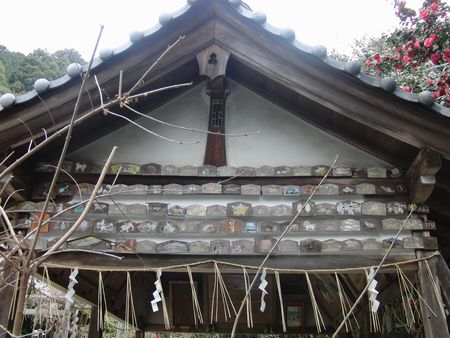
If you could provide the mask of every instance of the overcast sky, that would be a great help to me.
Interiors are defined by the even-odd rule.
[[[101,24],[105,26],[99,49],[118,47],[129,39],[129,33],[135,30],[145,30],[155,25],[160,14],[174,11],[184,6],[187,0],[128,0],[124,1],[84,0],[71,1],[57,0],[41,0],[37,1],[21,0],[1,0],[2,16],[0,20],[0,44],[6,46],[9,50],[28,53],[37,48],[42,48],[52,52],[59,49],[72,48],[77,50],[88,60]],[[376,36],[398,24],[390,0],[244,0],[254,10],[266,13],[268,22],[280,28],[290,27],[296,31],[296,38],[301,42],[312,45],[323,44],[330,50],[335,48],[341,51],[349,51],[352,40],[363,35]],[[420,4],[420,0],[409,0],[408,4],[415,8]]]

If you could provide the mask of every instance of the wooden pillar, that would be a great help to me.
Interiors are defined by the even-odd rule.
[[[208,127],[209,134],[207,136],[207,141],[204,158],[204,164],[214,165],[218,167],[226,165],[226,160],[225,137],[223,134],[225,133],[225,100],[228,93],[225,87],[225,81],[224,77],[219,77],[214,80],[210,81],[208,87],[208,94],[210,97],[210,107]]]
[[[199,66],[199,75],[208,77],[210,80],[208,83],[208,94],[210,97],[210,107],[208,127],[209,134],[207,136],[207,141],[204,158],[204,165],[222,166],[226,165],[225,136],[220,134],[225,134],[225,99],[228,92],[225,87],[225,77],[227,64],[230,53],[215,44],[209,46],[196,55]]]
[[[428,338],[433,338],[437,337],[442,338],[446,338],[450,337],[445,316],[443,315],[439,306],[438,299],[442,301],[439,285],[440,285],[436,267],[436,258],[427,260],[439,291],[438,295],[437,297],[433,288],[425,262],[421,261],[418,262],[418,276],[420,284],[420,292],[422,297],[435,313],[435,316],[422,301],[420,301],[425,337]],[[421,250],[417,250],[417,257],[420,258],[425,256],[427,253]]]
[[[0,298],[0,323],[3,327],[7,328],[9,323],[9,319],[8,317],[11,304],[13,299],[14,291],[14,285],[15,281],[14,279],[17,275],[11,267],[7,267],[3,272],[3,278],[5,278],[5,283],[9,284],[2,290]]]
[[[89,332],[88,334],[89,338],[101,338],[102,336],[102,329],[98,330],[98,308],[96,305],[92,305],[91,308],[90,320],[89,325]]]
[[[135,338],[144,338],[145,336],[145,331],[139,330],[139,329],[135,331]]]
[[[406,176],[410,200],[414,203],[424,203],[430,196],[434,188],[436,181],[435,176],[441,167],[441,158],[439,153],[429,149],[422,149],[420,151],[408,170]]]

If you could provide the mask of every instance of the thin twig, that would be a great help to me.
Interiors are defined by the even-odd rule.
[[[174,43],[168,46],[168,47],[158,58],[147,70],[142,76],[133,86],[125,95],[125,96],[129,96],[130,95],[140,86],[141,86],[144,80],[147,76],[154,68],[164,56],[182,40],[183,40],[185,36],[180,36]]]
[[[48,106],[43,98],[38,94],[37,95],[37,96],[45,106],[47,110],[47,112],[48,112],[51,119],[54,127],[56,128],[56,125],[52,114],[49,107]]]
[[[13,151],[5,157],[0,163],[0,167],[1,166],[16,152],[14,151]]]
[[[28,131],[31,137],[31,139],[36,146],[36,141],[35,143],[34,138],[35,138],[31,130],[28,126],[22,119],[18,118],[16,119],[23,124]]]
[[[186,142],[175,140],[165,137],[146,128],[142,126],[130,119],[120,114],[115,113],[110,110],[106,109],[105,108],[104,112],[112,115],[118,117],[125,119],[125,120],[143,130],[153,135],[163,139],[167,141],[172,142],[179,144],[195,144],[200,142],[200,140],[197,140],[193,142]],[[94,76],[96,85],[98,89],[101,102],[101,107],[105,106],[104,105],[103,102],[103,98],[100,86],[97,80],[96,76]]]
[[[20,330],[22,326],[23,315],[26,297],[26,293],[27,283],[31,273],[29,269],[31,260],[34,254],[34,252],[39,236],[43,219],[49,203],[52,192],[56,184],[58,177],[61,168],[67,152],[71,138],[74,126],[75,118],[79,110],[82,95],[87,82],[96,52],[103,30],[103,26],[101,26],[94,49],[80,88],[69,125],[66,137],[52,181],[46,198],[42,210],[41,216],[38,221],[36,234],[24,263],[24,272],[21,277],[20,287],[17,301],[18,305],[16,309],[13,328],[13,333],[17,334]]]
[[[193,85],[193,81],[188,83],[184,83],[162,87],[137,94],[127,97],[125,101],[129,101],[143,97],[146,97],[150,95],[155,94],[159,92],[172,89],[176,89],[186,87],[190,87]]]
[[[236,134],[230,134],[226,133],[214,132],[192,128],[190,128],[173,124],[160,120],[148,115],[142,113],[132,108],[126,104],[122,104],[128,109],[133,112],[143,117],[151,120],[161,124],[167,126],[192,132],[204,133],[207,134],[220,135],[230,137],[240,137],[252,135],[256,135],[260,133],[260,131],[244,133]]]
[[[81,189],[78,183],[74,177],[68,172],[64,169],[61,168],[60,170],[68,176],[75,184],[77,186],[80,197],[80,199],[81,201],[82,197]],[[51,167],[56,168],[56,166],[50,165],[48,166]]]
[[[10,265],[18,272],[22,272],[22,271],[15,262],[14,262],[7,256],[1,251],[0,252],[0,256],[1,256],[6,260],[7,260]]]
[[[21,188],[23,189],[17,189],[13,191],[13,192],[9,194],[4,204],[3,205],[4,208],[7,204],[10,198],[16,193],[21,191],[25,191],[25,189]],[[1,197],[1,193],[0,195]]]
[[[27,258],[25,262],[25,266],[28,267],[29,263],[34,252],[35,247],[38,239],[44,215],[47,209],[52,193],[57,181],[64,160],[68,149],[71,138],[74,125],[75,118],[78,112],[80,106],[81,100],[82,95],[88,79],[95,55],[103,30],[104,26],[101,26],[93,52],[85,75],[82,82],[77,98],[71,118],[68,131],[66,137],[59,159],[56,170],[55,171],[53,177],[42,211],[41,216],[38,222],[37,231],[29,251]]]
[[[92,193],[87,203],[85,208],[82,213],[76,221],[71,227],[51,248],[43,255],[36,261],[35,261],[33,265],[38,267],[45,259],[55,251],[59,249],[60,246],[64,244],[67,240],[77,229],[87,215],[96,198],[96,193],[102,184],[108,170],[112,161],[112,159],[118,147],[114,146],[103,168],[99,178]]]
[[[0,200],[1,202],[1,197],[3,194],[6,188],[12,180],[13,179],[13,175],[10,175],[6,181],[3,185],[1,189],[0,190]]]
[[[96,85],[98,89],[100,99],[101,107],[105,106],[104,105],[103,97],[98,80],[95,74],[94,73],[94,78]]]
[[[197,144],[201,141],[200,140],[190,141],[181,141],[168,138],[152,131],[144,127],[132,120],[120,114],[115,113],[108,109],[108,113],[112,115],[123,119],[143,130],[150,134],[165,140],[171,142],[179,144]]]
[[[55,251],[49,254],[48,255],[48,256],[62,253],[73,252],[82,252],[99,255],[111,257],[115,259],[122,260],[124,257],[104,252],[97,251],[93,250],[79,249],[65,249],[61,250]]]
[[[319,188],[328,176],[337,162],[339,155],[337,155],[333,163],[328,170],[314,190],[310,195],[306,201],[301,207],[291,221],[271,248],[259,266],[257,271],[244,297],[242,301],[234,322],[231,334],[231,338],[235,338],[237,325],[241,314],[244,307],[258,276],[265,264],[268,259],[289,230],[290,230],[292,225],[306,206],[307,206],[314,195]]]

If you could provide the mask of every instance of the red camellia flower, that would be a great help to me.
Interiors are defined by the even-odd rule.
[[[429,20],[429,16],[430,12],[428,9],[423,9],[419,11],[419,15],[422,20],[427,21]]]
[[[408,86],[403,86],[402,90],[407,93],[411,93],[411,88]]]
[[[435,12],[437,11],[438,7],[438,2],[436,2],[438,1],[434,2],[431,6],[432,11]]]
[[[366,62],[366,67],[369,68],[370,68],[371,64],[371,63],[370,59],[367,59]]]
[[[430,48],[433,44],[433,40],[430,36],[428,39],[427,37],[424,41],[424,46],[428,48]]]
[[[413,46],[414,46],[415,49],[419,49],[420,47],[421,40],[420,42],[420,40],[416,40]]]
[[[380,54],[377,54],[373,56],[373,58],[377,63],[381,63],[382,61]]]
[[[431,58],[432,63],[436,65],[439,64],[440,58],[441,60],[441,55],[439,54],[433,54],[432,53]]]
[[[433,85],[434,81],[433,83],[433,80],[429,79],[428,81],[428,85],[431,85],[429,86]]]
[[[437,92],[433,92],[434,97],[437,98],[439,97],[439,93]]]
[[[443,55],[443,56],[447,63],[450,63],[450,50],[446,49],[448,50],[444,50]]]
[[[408,56],[404,56],[403,59],[404,62],[406,63],[410,63],[414,60],[412,58]]]

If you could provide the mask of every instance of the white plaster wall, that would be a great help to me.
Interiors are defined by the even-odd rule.
[[[83,160],[93,162],[104,162],[114,145],[120,146],[112,162],[128,162],[142,164],[149,163],[172,164],[180,166],[190,164],[198,166],[203,164],[203,160],[206,144],[206,134],[191,132],[161,125],[161,124],[142,117],[135,121],[142,126],[163,136],[181,141],[186,141],[190,142],[200,140],[198,144],[179,144],[167,141],[146,132],[131,124],[125,126],[70,154],[70,159]],[[196,129],[207,130],[209,110],[209,97],[206,93],[205,84],[201,84],[151,112],[150,116],[166,122]],[[117,119],[117,117],[109,115],[109,119]],[[145,99],[151,101],[151,95]]]
[[[258,135],[226,138],[227,160],[230,166],[249,166],[258,167],[264,165],[307,165],[330,164],[334,159],[336,154],[340,155],[339,163],[355,166],[386,166],[386,163],[312,126],[233,81],[229,80],[230,93],[226,101],[226,132],[231,134],[261,131]],[[183,141],[192,141],[199,140],[199,144],[177,144],[163,140],[147,133],[130,124],[69,155],[71,159],[99,162],[104,161],[115,144],[120,147],[113,162],[129,162],[141,164],[153,162],[162,164],[187,165],[202,165],[206,142],[206,134],[189,132],[162,125],[141,117],[137,122],[147,128],[161,135]],[[209,99],[206,93],[206,81],[151,113],[152,116],[167,122],[187,127],[206,130],[208,125]],[[109,116],[112,120],[118,117]]]
[[[227,99],[227,133],[233,133],[260,130],[260,134],[243,138],[227,138],[227,158],[229,166],[251,166],[256,167],[264,165],[296,165],[300,164],[309,165],[328,164],[334,161],[336,154],[340,155],[339,163],[357,166],[386,166],[386,163],[314,127],[240,85],[235,82],[229,81],[230,93]]]

